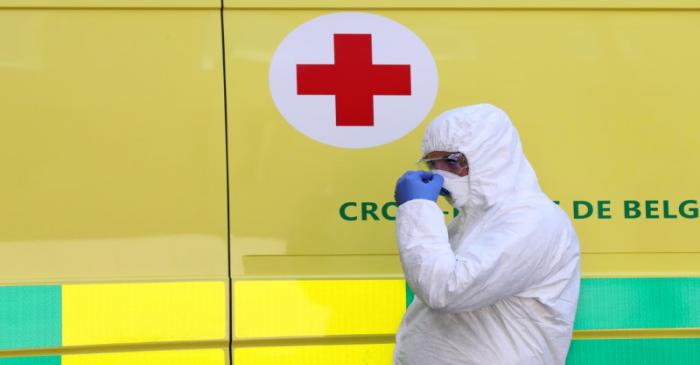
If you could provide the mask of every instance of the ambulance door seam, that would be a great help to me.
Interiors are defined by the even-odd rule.
[[[226,184],[226,219],[227,235],[226,239],[227,245],[227,267],[228,289],[228,295],[229,299],[228,304],[228,343],[229,364],[233,365],[233,328],[234,324],[233,311],[233,286],[231,274],[231,226],[230,221],[231,217],[230,212],[230,183],[229,160],[228,129],[227,81],[226,64],[225,39],[224,16],[224,0],[220,0],[220,21],[222,60],[223,91],[224,115],[224,125]]]

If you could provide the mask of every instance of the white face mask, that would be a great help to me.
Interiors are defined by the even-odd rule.
[[[449,196],[446,196],[446,199],[453,207],[465,210],[469,199],[470,188],[469,175],[463,176],[463,177],[447,171],[439,170],[433,170],[432,172],[441,176],[444,178],[443,188],[449,192]]]

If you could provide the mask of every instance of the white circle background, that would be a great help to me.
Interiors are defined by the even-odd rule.
[[[295,128],[307,136],[325,144],[348,148],[364,148],[382,145],[400,138],[416,128],[428,114],[436,98],[438,85],[437,69],[430,51],[417,35],[399,23],[384,17],[368,13],[342,12],[317,17],[303,24],[288,34],[278,47],[272,59],[269,76],[269,84],[274,102],[285,119]],[[372,34],[372,64],[411,64],[411,96],[374,95],[374,126],[335,126],[335,95],[297,95],[296,64],[334,64],[333,33]]]

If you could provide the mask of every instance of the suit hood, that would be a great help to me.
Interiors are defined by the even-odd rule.
[[[514,193],[541,192],[534,170],[524,154],[518,132],[505,112],[491,104],[479,104],[454,109],[444,112],[433,120],[428,127],[423,138],[422,147],[423,156],[434,151],[462,152],[469,162],[469,201],[465,209],[487,209]]]

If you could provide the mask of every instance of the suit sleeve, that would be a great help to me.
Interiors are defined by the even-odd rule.
[[[452,251],[442,211],[434,202],[426,200],[413,200],[400,205],[397,214],[397,237],[401,261],[407,281],[419,299],[432,309],[450,312],[472,311],[493,304],[501,299],[513,296],[537,284],[546,275],[547,265],[548,237],[543,236],[547,225],[542,222],[536,209],[523,208],[501,214],[493,219],[484,227],[468,237],[458,256]]]

